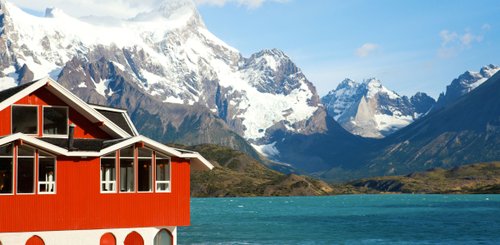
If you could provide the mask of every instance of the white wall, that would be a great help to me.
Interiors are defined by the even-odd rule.
[[[126,237],[130,232],[134,231],[140,234],[144,240],[144,245],[153,245],[154,238],[159,231],[164,228],[170,231],[174,238],[174,245],[177,245],[177,227],[151,227],[149,228],[135,228],[113,229],[85,230],[63,231],[35,232],[11,233],[0,233],[0,239],[1,245],[20,245],[25,244],[28,239],[35,235],[41,237],[44,241],[46,245],[69,245],[67,244],[76,245],[98,245],[103,234],[110,232],[115,236],[118,244],[123,244]]]

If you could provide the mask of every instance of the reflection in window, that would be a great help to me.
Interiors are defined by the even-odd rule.
[[[170,191],[170,158],[166,156],[157,153],[156,158],[156,191],[159,192],[166,192]]]
[[[115,152],[114,152],[107,155],[106,155],[101,158],[101,191],[104,192],[115,192],[116,190],[116,156]]]
[[[17,171],[17,193],[34,193],[35,169],[34,171],[35,161],[35,150],[32,148],[24,146],[18,146]]]
[[[148,149],[144,148],[139,148],[138,151],[138,185],[139,191],[142,191],[147,192],[152,191],[152,151]]]
[[[38,129],[37,125],[38,121],[38,106],[12,106],[12,132],[15,133],[36,134],[38,133]]]
[[[6,145],[0,146],[0,194],[9,194],[13,193],[12,185],[13,179],[13,146],[12,144],[8,144]]]
[[[65,107],[43,107],[43,134],[62,135],[66,135],[68,128],[68,109]]]
[[[133,192],[135,191],[134,182],[135,171],[134,164],[134,147],[131,147],[120,150],[120,191],[123,192]]]
[[[54,157],[43,152],[39,151],[39,179],[38,183],[39,189],[39,193],[55,193],[56,189],[55,183],[56,179],[55,159]]]

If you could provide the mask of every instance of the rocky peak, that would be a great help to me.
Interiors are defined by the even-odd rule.
[[[489,77],[493,76],[496,72],[500,71],[500,67],[498,66],[492,65],[494,64],[490,64],[481,68],[480,73],[483,77]]]

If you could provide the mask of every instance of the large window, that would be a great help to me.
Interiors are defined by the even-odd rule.
[[[39,193],[56,193],[56,171],[55,158],[49,154],[39,151],[39,168],[38,175],[39,179],[38,183],[39,189],[38,188]]]
[[[17,171],[17,193],[34,193],[35,167],[34,169],[35,163],[35,150],[32,148],[24,146],[18,146]]]
[[[166,156],[160,154],[156,154],[156,191],[159,192],[169,192],[170,190],[170,158]]]
[[[43,107],[43,131],[44,135],[67,135],[68,131],[68,107]]]
[[[123,192],[134,192],[135,190],[135,184],[134,180],[135,176],[134,159],[134,146],[126,148],[120,150],[120,191]]]
[[[12,133],[19,133],[17,132],[28,134],[38,134],[38,106],[23,106],[17,105],[19,106],[12,106]]]
[[[116,153],[114,152],[109,154],[102,157],[101,158],[101,192],[116,192]]]
[[[6,145],[0,146],[0,194],[12,194],[13,192],[12,184],[13,182],[13,146],[12,144],[8,144]]]
[[[138,151],[138,185],[139,191],[145,192],[149,192],[152,191],[152,170],[153,172],[152,165],[152,151],[148,149],[144,148],[139,148]]]

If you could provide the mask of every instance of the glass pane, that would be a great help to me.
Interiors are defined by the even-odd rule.
[[[50,158],[40,158],[39,161],[39,182],[40,192],[55,192],[55,183],[56,179],[55,164],[55,160]]]
[[[134,168],[134,163],[133,159],[120,159],[120,191],[125,192],[133,192],[135,191],[134,184],[134,177],[135,173]]]
[[[139,157],[145,157],[152,158],[152,151],[146,148],[138,148],[138,151]]]
[[[13,146],[12,144],[8,144],[6,145],[0,146],[0,156],[6,156],[11,157],[13,156],[12,152]]]
[[[0,158],[0,193],[13,193],[12,191],[13,173],[13,169],[12,158]]]
[[[169,183],[157,183],[157,191],[167,191],[169,187]]]
[[[156,180],[159,181],[165,181],[170,180],[170,160],[168,159],[158,159],[157,157],[156,162]]]
[[[152,160],[150,159],[139,159],[138,162],[138,183],[139,191],[151,191],[152,189]]]
[[[15,133],[21,132],[27,134],[37,134],[38,132],[37,124],[38,114],[38,107],[34,106],[12,106],[12,132]]]
[[[30,157],[34,158],[35,150],[32,148],[24,146],[19,146],[18,149],[18,156],[21,157]]]
[[[132,147],[128,147],[130,148],[125,148],[120,150],[120,156],[121,158],[128,157],[132,157],[133,159],[134,155],[134,148]]]
[[[55,107],[43,107],[43,134],[49,134],[66,135],[68,128],[68,121],[67,108]]]
[[[172,240],[171,235],[165,230],[163,229],[159,232],[158,232],[154,239],[154,245],[170,245],[172,244]]]
[[[109,158],[104,158],[102,159],[101,160],[101,179],[102,183],[101,188],[102,191],[115,191],[116,175],[116,168],[115,159]]]
[[[34,178],[35,180],[34,173],[34,158],[21,158],[16,162],[18,163],[17,184],[17,192],[20,193],[34,193]]]

